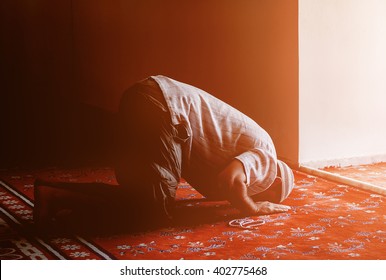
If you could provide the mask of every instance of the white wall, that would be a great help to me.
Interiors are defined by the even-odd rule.
[[[381,161],[386,161],[386,0],[299,0],[299,136],[299,163],[318,167],[330,165],[343,165]]]

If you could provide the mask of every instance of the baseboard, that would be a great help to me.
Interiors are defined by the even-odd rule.
[[[351,186],[360,188],[366,190],[367,190],[384,195],[386,195],[386,188],[384,187],[365,182],[350,178],[336,174],[328,172],[318,169],[306,166],[301,166],[297,169],[308,174],[314,175],[334,182]]]
[[[298,165],[300,166],[305,166],[313,168],[337,167],[342,167],[354,165],[371,164],[382,162],[386,162],[386,154],[381,154],[383,155],[376,155],[368,156],[356,157],[337,159],[322,160],[316,161],[302,162]]]
[[[379,155],[360,157],[356,157],[341,159],[328,160],[307,162],[301,163],[296,162],[282,158],[279,158],[287,163],[291,168],[297,170],[338,183],[360,188],[384,195],[386,195],[386,188],[384,187],[361,181],[325,171],[318,168],[330,167],[328,166],[340,167],[365,164],[370,164],[382,162],[386,162],[386,154],[384,155]]]

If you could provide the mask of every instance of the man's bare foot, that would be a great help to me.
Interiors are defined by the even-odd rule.
[[[56,214],[60,209],[60,198],[62,190],[55,188],[55,186],[48,182],[42,181],[44,180],[37,179],[34,184],[34,210],[33,219],[36,227],[40,229],[44,229],[50,227],[54,221]]]
[[[49,190],[48,186],[40,185],[35,182],[34,189],[34,209],[33,218],[34,222],[36,225],[40,225],[45,223],[50,220],[49,210],[50,208],[48,205],[50,204],[49,200],[50,200]]]

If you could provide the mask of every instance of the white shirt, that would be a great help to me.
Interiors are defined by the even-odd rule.
[[[217,175],[234,159],[238,159],[243,165],[247,180],[248,196],[264,191],[273,183],[277,172],[277,158],[275,148],[271,138],[266,131],[250,118],[231,106],[204,91],[190,85],[182,83],[164,76],[151,76],[159,85],[163,93],[170,112],[173,125],[184,124],[190,137],[184,145],[183,156],[183,165],[182,176],[195,188],[206,197],[222,199],[221,192],[217,185]]]

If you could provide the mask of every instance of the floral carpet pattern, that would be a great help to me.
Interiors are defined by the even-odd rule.
[[[356,165],[344,167],[330,167],[322,169],[325,171],[343,176],[361,181],[362,181],[386,188],[386,162],[381,162],[379,163],[363,165]]]
[[[115,184],[114,172],[109,168],[94,168],[72,169],[48,168],[39,170],[0,170],[0,259],[73,259],[77,260],[92,259],[233,259],[241,260],[274,259],[386,259],[386,209],[384,196],[345,185],[341,185],[299,172],[295,172],[296,187],[285,203],[293,208],[288,213],[251,217],[255,219],[261,219],[266,222],[255,230],[234,228],[228,225],[229,221],[237,217],[237,213],[227,202],[213,202],[207,201],[184,181],[180,184],[177,195],[181,212],[187,209],[201,214],[196,216],[187,216],[186,223],[135,233],[116,233],[108,235],[95,234],[79,235],[39,235],[29,229],[32,223],[33,203],[33,182],[36,177],[69,182],[102,182]]]

